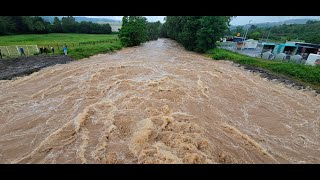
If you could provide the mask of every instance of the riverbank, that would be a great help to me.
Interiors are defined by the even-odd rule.
[[[294,86],[298,89],[309,89],[309,88],[313,89],[318,93],[320,93],[320,67],[309,66],[292,63],[283,62],[277,61],[269,61],[257,58],[251,57],[223,49],[217,49],[210,50],[207,55],[215,60],[228,60],[233,62],[243,67],[248,70],[255,72],[261,73],[261,76],[266,78]]]
[[[0,60],[0,80],[10,80],[17,77],[22,76],[28,75],[40,70],[43,68],[55,65],[56,64],[65,64],[76,60],[72,58],[67,56],[61,55],[55,55],[47,56],[37,55],[39,56],[20,57]]]

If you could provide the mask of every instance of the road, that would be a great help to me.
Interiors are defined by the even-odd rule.
[[[48,67],[30,75],[12,80],[0,80],[0,163],[203,163],[320,163],[320,96],[310,91],[294,89],[282,84],[268,80],[234,65],[228,61],[214,61],[209,58],[185,50],[172,40],[161,39],[146,43],[139,47],[125,48],[113,54],[98,55],[78,61]]]

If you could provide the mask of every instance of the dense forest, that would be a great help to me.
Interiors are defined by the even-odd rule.
[[[61,21],[58,17],[55,17],[53,23],[46,21],[41,17],[37,16],[0,16],[0,35],[17,34],[35,34],[58,33],[78,33],[101,34],[109,34],[112,32],[110,24],[101,24],[83,21],[78,23],[73,16],[62,17]]]
[[[284,41],[301,40],[310,43],[320,44],[320,21],[309,21],[305,24],[295,24],[285,25],[287,24],[266,28],[258,28],[257,26],[253,25],[248,29],[248,33],[246,37],[258,40],[261,39],[267,39],[286,42]],[[234,36],[238,33],[240,33],[242,37],[247,29],[242,26],[238,26],[235,30],[230,31],[225,34],[230,35]]]
[[[215,47],[215,42],[224,36],[225,31],[228,29],[230,20],[231,20],[232,16],[167,16],[166,21],[163,26],[160,33],[164,37],[168,37],[175,40],[180,43],[188,50],[200,52],[204,52]]]

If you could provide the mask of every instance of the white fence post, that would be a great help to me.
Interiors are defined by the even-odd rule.
[[[19,51],[18,46],[16,46],[16,48],[18,52],[18,54],[20,54],[21,55]]]
[[[10,53],[7,46],[6,47],[7,51],[9,56],[10,56]]]
[[[28,56],[30,56],[30,52],[28,46],[26,46],[28,51]]]

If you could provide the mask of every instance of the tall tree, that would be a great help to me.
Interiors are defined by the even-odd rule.
[[[11,20],[9,16],[0,16],[0,33],[1,35],[8,34],[15,32],[16,32],[15,25]]]
[[[160,31],[161,25],[160,21],[156,21],[158,22],[149,22],[148,21],[147,26],[146,29],[147,27],[148,40],[157,40],[160,35]]]
[[[205,16],[200,18],[200,27],[197,32],[197,37],[195,50],[199,52],[206,52],[206,51],[215,47],[215,42],[217,41],[224,36],[224,31],[228,28],[230,20],[230,16]]]
[[[56,32],[61,33],[59,32],[74,33],[85,33],[104,34],[108,34],[112,33],[112,30],[110,24],[101,24],[89,22],[83,22],[79,23],[75,21],[75,18],[71,16],[67,17],[63,17],[61,22],[56,16],[51,25],[50,22],[46,21],[41,17],[37,16],[0,16],[0,35],[7,34],[13,34],[34,33],[38,34],[43,33]]]
[[[54,17],[53,26],[54,33],[55,32],[59,33],[62,32],[62,27],[60,19],[58,17]]]
[[[69,33],[73,33],[76,32],[77,28],[77,24],[74,17],[73,16],[69,16],[67,17],[63,17],[61,22],[62,26],[63,32]]]
[[[214,47],[216,41],[220,39],[224,34],[228,27],[232,16],[167,16],[165,24],[162,26],[166,28],[166,35],[182,44],[186,49],[200,52],[204,52]]]
[[[46,23],[43,19],[42,17],[36,16],[37,17],[33,17],[33,27],[34,25],[33,33],[48,33],[48,30],[50,23]]]
[[[240,33],[240,36],[244,36],[244,30],[243,26],[237,26],[236,29],[236,31],[234,35],[238,35],[236,34]]]
[[[29,31],[28,25],[26,23],[24,19],[26,19],[22,16],[9,16],[11,20],[15,25],[15,28],[16,32],[14,33],[28,33]]]
[[[140,44],[146,42],[147,38],[148,38],[147,33],[146,27],[147,21],[145,17],[141,16],[124,16],[122,20],[122,26],[119,32],[119,36],[121,43],[125,46],[135,46]]]

